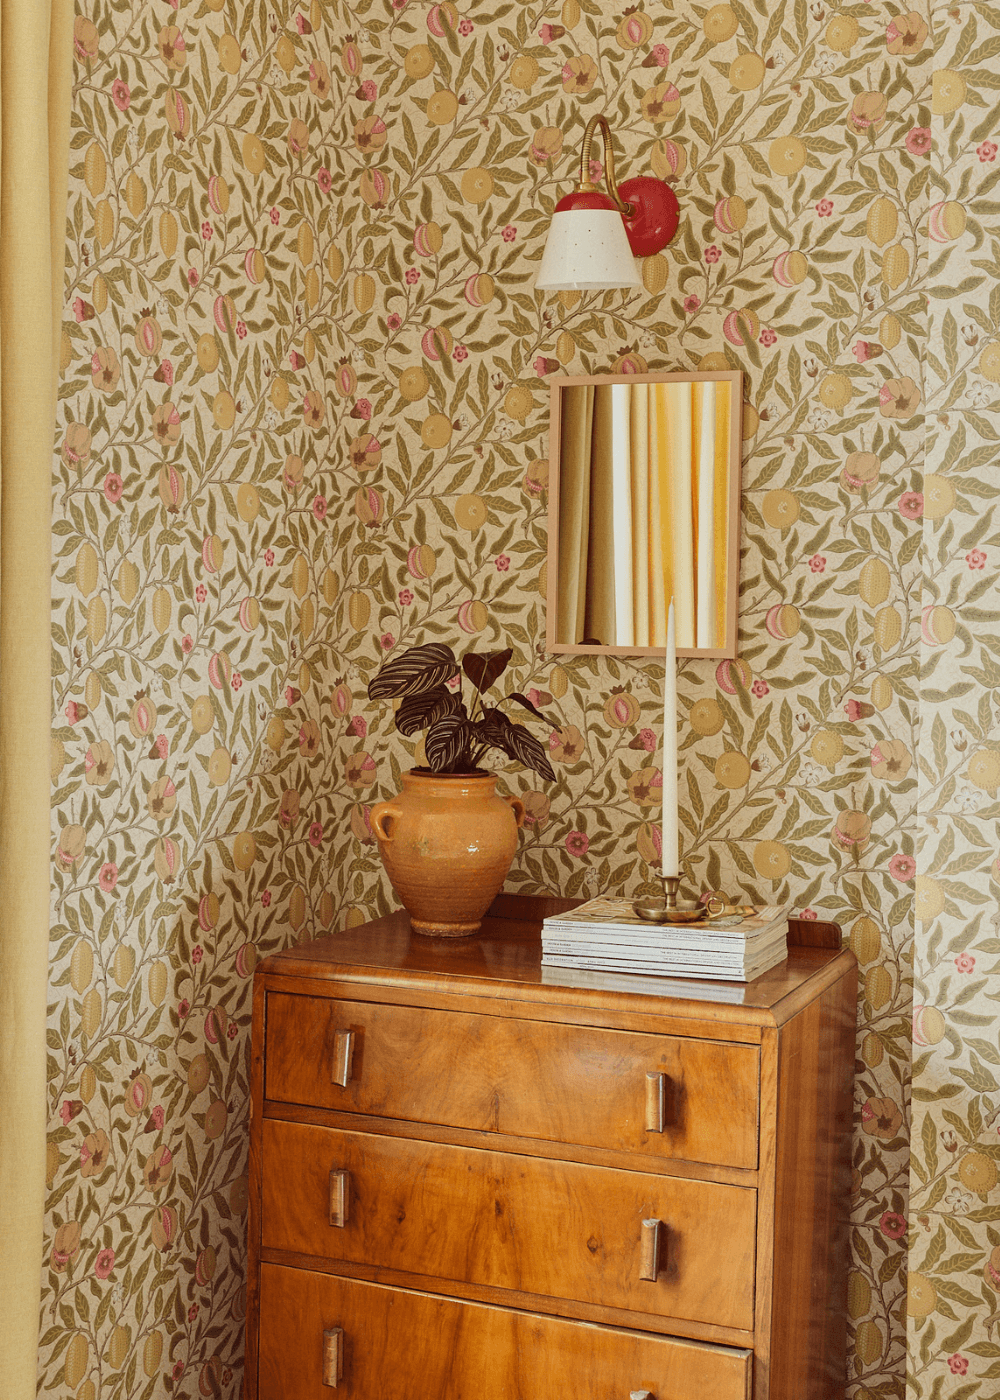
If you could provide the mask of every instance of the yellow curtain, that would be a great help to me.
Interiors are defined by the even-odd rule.
[[[613,645],[616,631],[614,533],[614,480],[613,475],[614,445],[612,385],[599,385],[595,387],[590,492],[590,529],[585,618],[582,639],[594,639],[605,645]]]
[[[714,512],[715,624],[714,645],[721,645],[725,637],[726,627],[726,578],[727,566],[726,553],[728,541],[729,517],[729,443],[731,427],[731,384],[719,383],[716,388]]]
[[[632,506],[633,606],[633,641],[636,646],[648,646],[652,644],[651,624],[650,562],[651,526],[648,391],[648,385],[640,384],[632,387],[630,406]]]
[[[594,406],[594,385],[569,385],[562,390],[559,477],[559,550],[558,561],[557,638],[560,642],[578,642],[584,634],[584,622],[590,525],[590,485]]]
[[[45,1178],[46,1084],[45,1030],[48,959],[50,706],[50,509],[54,403],[62,304],[73,46],[73,0],[0,0],[0,1319],[0,1375],[7,1400],[35,1400]]]

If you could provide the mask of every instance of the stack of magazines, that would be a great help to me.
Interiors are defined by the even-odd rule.
[[[546,966],[743,982],[753,980],[787,958],[788,907],[759,906],[752,915],[723,915],[694,924],[674,925],[649,923],[636,917],[629,899],[602,896],[562,915],[545,918],[542,928],[542,966]]]

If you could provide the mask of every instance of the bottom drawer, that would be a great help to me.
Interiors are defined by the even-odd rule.
[[[752,1352],[446,1299],[267,1263],[261,1267],[258,1400],[324,1400],[334,1389],[351,1400],[469,1400],[547,1400],[564,1395],[583,1400],[624,1400],[632,1393],[658,1400],[749,1400]],[[340,1328],[338,1363],[338,1339],[323,1337]]]

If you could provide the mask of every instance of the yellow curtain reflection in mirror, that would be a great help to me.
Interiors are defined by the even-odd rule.
[[[728,382],[670,382],[666,383],[567,385],[564,392],[560,462],[558,636],[561,641],[637,647],[665,647],[668,603],[674,598],[678,648],[717,647],[724,639],[731,388]]]

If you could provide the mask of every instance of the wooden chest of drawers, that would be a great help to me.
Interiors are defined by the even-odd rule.
[[[795,925],[796,937],[831,946],[794,947],[786,963],[748,986],[682,982],[540,968],[541,914],[571,904],[501,897],[478,937],[457,944],[413,936],[402,913],[272,957],[257,972],[254,1003],[246,1400],[323,1400],[334,1390],[351,1400],[654,1400],[841,1400],[845,1381],[846,1232],[857,967],[833,925]]]

